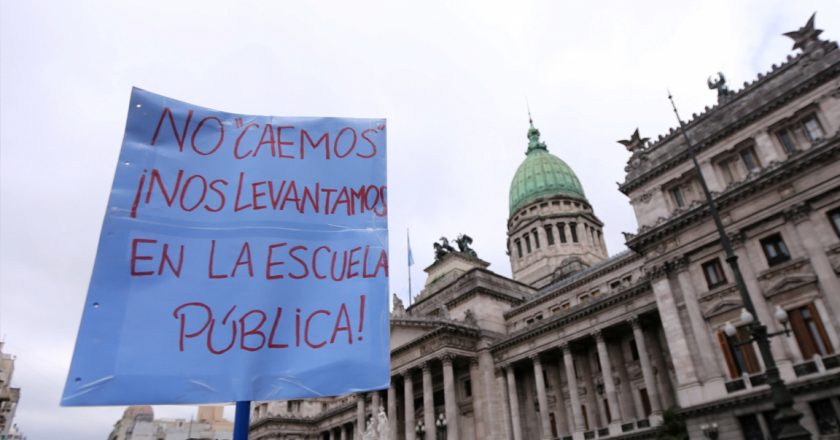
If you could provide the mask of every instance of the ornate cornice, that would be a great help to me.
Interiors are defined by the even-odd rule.
[[[719,209],[722,213],[726,208],[734,206],[748,197],[773,185],[777,185],[790,180],[800,173],[812,168],[834,162],[836,156],[840,156],[840,132],[828,139],[824,140],[822,144],[800,153],[784,162],[768,169],[753,180],[747,181],[720,194],[715,199]],[[636,251],[644,254],[650,246],[676,234],[686,228],[706,219],[709,215],[708,206],[704,203],[674,216],[653,227],[642,230],[631,240],[627,242],[627,246]]]
[[[615,305],[653,291],[650,284],[647,280],[642,280],[631,286],[614,294],[606,295],[598,300],[579,306],[574,307],[564,314],[560,314],[548,319],[543,320],[541,324],[528,327],[512,334],[508,337],[497,342],[490,347],[490,352],[497,352],[549,332],[553,331],[602,311]]]
[[[840,60],[836,59],[831,63],[805,80],[791,87],[769,101],[765,95],[759,100],[760,104],[753,109],[743,109],[743,101],[750,92],[757,91],[759,85],[765,85],[770,78],[779,78],[780,74],[796,66],[803,56],[799,55],[789,59],[787,65],[777,68],[774,64],[774,70],[768,75],[759,74],[757,81],[738,92],[723,104],[716,106],[700,115],[693,115],[693,119],[686,123],[686,130],[693,143],[698,154],[707,149],[719,141],[799,96],[831,80],[840,74]],[[679,129],[672,128],[667,135],[661,137],[647,149],[649,155],[659,149],[670,148],[671,157],[665,158],[662,162],[643,172],[626,180],[623,184],[619,184],[619,190],[627,194],[640,187],[648,181],[689,160],[689,156],[685,145],[681,143]],[[711,132],[701,139],[697,139],[697,132],[707,128],[704,124],[712,125],[721,121],[729,122],[719,127],[711,127]],[[786,86],[788,84],[781,84],[776,89]],[[800,70],[804,70],[808,66],[801,66]],[[797,77],[808,76],[800,73]]]
[[[771,392],[769,388],[762,388],[749,393],[717,400],[713,402],[702,404],[696,406],[685,408],[680,412],[687,417],[693,417],[706,415],[723,412],[731,412],[734,408],[771,401]],[[787,386],[791,393],[795,395],[803,394],[817,390],[829,389],[840,386],[840,373],[833,373],[807,380],[788,383]]]
[[[641,256],[631,251],[626,251],[626,254],[617,254],[614,261],[606,260],[604,265],[591,268],[581,276],[576,278],[574,274],[569,278],[552,285],[546,286],[542,290],[546,292],[529,300],[518,306],[504,313],[504,318],[508,319],[532,308],[550,301],[559,296],[584,285],[600,277],[609,272],[613,272],[622,267],[624,267],[640,259]]]

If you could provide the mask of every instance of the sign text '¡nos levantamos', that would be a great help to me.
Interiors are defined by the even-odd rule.
[[[214,213],[226,210],[236,212],[270,209],[277,211],[291,210],[301,214],[343,215],[352,216],[370,212],[379,217],[387,216],[387,186],[366,184],[334,187],[323,186],[319,183],[301,185],[292,179],[258,180],[249,179],[243,171],[239,173],[237,182],[198,173],[186,173],[182,168],[173,176],[166,176],[157,168],[143,170],[137,184],[130,216],[136,218],[140,207],[151,204],[160,198],[167,207],[187,212],[202,211]],[[278,159],[307,159],[307,150],[321,150],[325,160],[352,158],[373,159],[379,149],[370,135],[385,130],[384,126],[362,130],[359,134],[354,127],[344,127],[336,131],[331,139],[329,131],[312,136],[306,129],[297,129],[293,126],[263,125],[260,137],[256,139],[261,124],[253,122],[245,124],[237,117],[233,128],[239,131],[232,149],[233,157],[237,160],[269,155]],[[168,124],[180,153],[184,152],[188,136],[191,150],[201,156],[210,156],[220,152],[225,139],[225,125],[218,117],[208,116],[193,125],[193,110],[189,111],[180,131],[170,108],[165,107],[151,138],[150,145],[154,146],[167,131],[164,127]],[[201,133],[217,134],[206,145],[198,145],[198,138]],[[283,140],[284,132],[293,137],[296,129],[299,143]]]

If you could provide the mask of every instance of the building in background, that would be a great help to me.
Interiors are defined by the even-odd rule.
[[[223,406],[199,406],[197,418],[188,420],[180,419],[155,419],[152,406],[131,406],[125,410],[123,416],[115,425],[108,440],[232,440],[233,423],[223,418]]]
[[[507,242],[513,278],[496,275],[469,247],[469,237],[439,244],[423,290],[407,310],[396,297],[391,319],[391,387],[386,391],[331,398],[254,403],[250,439],[287,439],[357,440],[370,417],[384,407],[394,438],[403,440],[653,438],[668,414],[680,412],[693,438],[750,439],[771,438],[773,407],[761,357],[744,332],[743,306],[681,134],[674,128],[651,143],[637,131],[622,143],[631,154],[620,190],[630,198],[640,229],[626,235],[628,250],[608,258],[600,222],[572,168],[550,152],[531,123],[525,159],[516,172],[510,188]],[[840,53],[836,43],[822,40],[812,18],[805,27],[790,33],[796,53],[736,91],[728,89],[722,75],[708,85],[717,91],[717,102],[687,122],[686,130],[697,150],[700,166],[720,209],[726,231],[730,235],[759,318],[773,333],[789,329],[791,335],[772,338],[772,353],[803,417],[801,422],[817,439],[840,436],[840,112]],[[735,336],[726,335],[727,323],[735,328]]]
[[[15,363],[15,357],[2,351],[4,343],[0,340],[0,440],[19,438],[20,434],[13,422],[20,398],[20,389],[11,386]],[[13,437],[14,434],[19,437]]]

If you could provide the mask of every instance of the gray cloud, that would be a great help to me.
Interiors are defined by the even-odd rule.
[[[526,97],[549,149],[574,167],[596,212],[604,222],[610,253],[623,249],[622,231],[635,231],[633,212],[614,182],[622,180],[627,153],[614,141],[627,137],[637,126],[651,138],[676,124],[664,95],[669,86],[686,116],[714,102],[714,93],[705,88],[705,77],[721,69],[735,88],[790,54],[790,41],[779,34],[799,27],[815,9],[825,37],[837,40],[840,6],[835,2],[572,2],[421,2],[407,6],[388,2],[3,2],[0,17],[0,270],[0,329],[18,362],[14,383],[23,389],[17,421],[31,439],[104,439],[123,408],[58,408],[58,402],[71,355],[123,129],[130,87],[134,85],[207,107],[252,114],[388,117],[392,291],[407,297],[405,230],[410,227],[415,259],[413,278],[415,294],[424,281],[421,270],[432,262],[431,241],[465,231],[474,237],[476,250],[500,273],[510,274],[505,248],[508,186],[526,147]],[[157,415],[189,417],[192,407],[156,407]]]

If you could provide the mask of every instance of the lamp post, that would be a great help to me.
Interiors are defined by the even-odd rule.
[[[734,252],[729,238],[725,231],[715,202],[704,178],[693,145],[689,139],[683,122],[680,117],[669,91],[669,99],[679,123],[682,134],[702,188],[712,217],[725,253],[727,262],[730,266],[746,313],[742,313],[742,318],[748,317],[746,326],[751,336],[750,342],[756,342],[766,369],[765,373],[776,412],[774,419],[777,427],[777,432],[771,434],[778,440],[790,440],[811,439],[811,434],[798,422],[803,415],[793,408],[793,397],[781,378],[770,348],[769,338],[788,331],[768,334],[767,328],[758,320],[753,303],[749,294],[738,265],[738,258]]]
[[[417,437],[418,440],[424,440],[425,438],[425,431],[426,431],[424,422],[421,420],[417,422],[416,429],[415,429]]]
[[[441,439],[445,439],[447,432],[447,421],[445,415],[442,413],[440,413],[435,423],[437,428],[437,432],[438,436],[437,437]]]
[[[718,423],[714,422],[710,424],[703,423],[700,428],[703,434],[707,439],[712,440],[717,440],[718,436]]]

